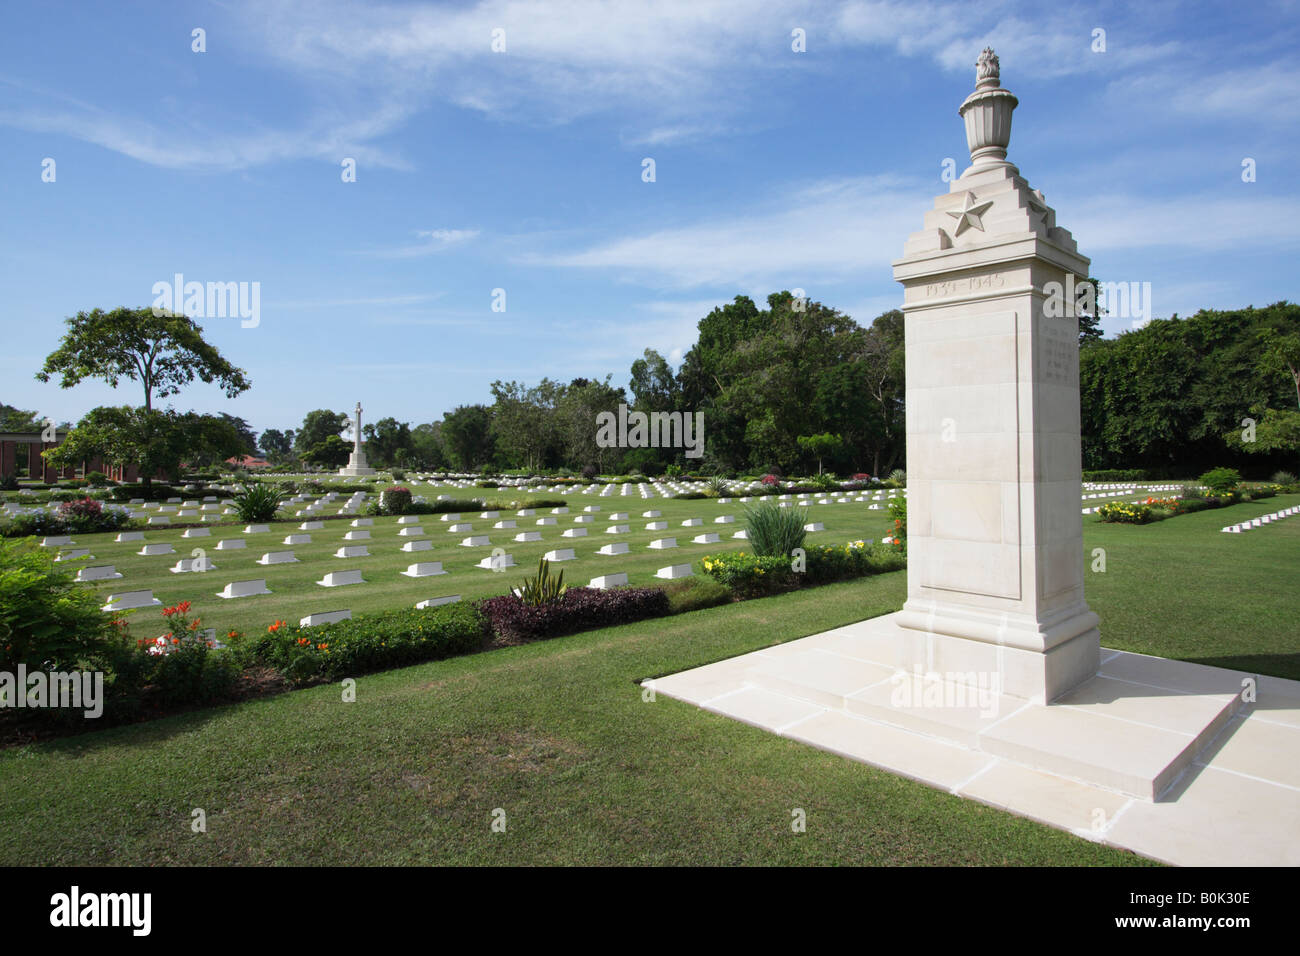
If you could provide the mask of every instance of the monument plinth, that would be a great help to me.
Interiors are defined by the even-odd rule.
[[[354,448],[350,456],[349,463],[338,471],[339,476],[363,476],[376,474],[375,469],[369,467],[362,446],[361,416],[362,408],[358,401],[354,411],[355,416],[353,424],[354,438]]]
[[[904,287],[908,500],[908,600],[895,620],[902,630],[902,666],[917,671],[997,673],[1003,694],[1048,702],[1095,674],[1100,663],[1097,618],[1084,601],[1077,317],[1062,291],[1088,275],[1089,259],[1080,255],[1070,233],[1056,224],[1054,212],[1006,158],[1015,96],[1000,87],[997,57],[988,49],[980,58],[977,90],[961,105],[972,164],[938,199],[892,269]]]
[[[657,692],[1078,832],[1097,833],[1097,812],[1120,793],[1148,803],[1177,796],[1204,766],[1221,759],[1220,742],[1250,714],[1261,679],[1278,688],[1275,714],[1300,701],[1300,683],[1109,649],[1101,653],[1096,617],[1084,600],[1077,322],[1070,278],[1086,278],[1089,264],[1046,202],[1007,159],[1014,96],[1000,87],[997,58],[987,49],[979,58],[978,88],[961,106],[972,163],[926,215],[893,268],[904,289],[908,500],[908,596],[902,610],[651,681]],[[1173,817],[1150,817],[1129,809],[1118,826],[1122,845],[1155,847],[1169,835],[1151,837],[1152,821],[1163,820],[1168,832],[1200,833],[1183,813],[1198,814],[1196,801]],[[1210,798],[1196,825],[1213,829],[1231,814]]]

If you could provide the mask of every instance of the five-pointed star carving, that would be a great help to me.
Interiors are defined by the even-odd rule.
[[[994,203],[990,200],[976,203],[972,192],[965,192],[964,207],[960,210],[948,210],[946,214],[957,220],[953,233],[954,237],[959,236],[969,225],[983,231],[983,227],[980,218]]]

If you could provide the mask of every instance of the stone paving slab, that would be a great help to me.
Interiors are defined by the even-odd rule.
[[[1176,865],[1300,865],[1300,682],[1104,649],[1100,676],[1047,707],[1001,696],[983,700],[993,708],[899,705],[893,644],[877,623],[860,623],[653,680],[656,692],[779,734],[1068,831],[1080,836]],[[1242,680],[1255,682],[1257,701],[1241,702]]]

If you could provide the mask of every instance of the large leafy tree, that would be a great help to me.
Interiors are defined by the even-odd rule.
[[[498,450],[512,466],[535,470],[543,465],[548,449],[553,443],[554,409],[558,385],[555,381],[544,378],[538,386],[530,387],[516,381],[504,382],[498,380],[490,383],[494,401],[492,408],[492,431]]]
[[[107,313],[100,309],[80,313],[66,320],[67,329],[57,349],[48,356],[36,378],[44,383],[59,375],[61,388],[71,388],[87,378],[101,379],[115,389],[122,379],[138,382],[143,390],[145,410],[153,410],[154,400],[174,395],[197,378],[204,383],[217,383],[230,399],[251,387],[244,371],[231,364],[203,337],[202,328],[187,316],[164,312],[157,314],[150,308],[133,309],[119,308]]]
[[[1156,319],[1142,327],[1099,342],[1080,351],[1081,414],[1084,468],[1137,467],[1191,475],[1220,464],[1263,470],[1271,465],[1264,451],[1272,451],[1278,465],[1283,462],[1284,445],[1267,449],[1258,444],[1249,449],[1224,439],[1256,411],[1285,408],[1295,402],[1294,381],[1269,353],[1269,343],[1283,342],[1300,324],[1300,306],[1284,302],[1259,309],[1199,312],[1189,318]]]
[[[492,430],[492,413],[489,407],[479,404],[458,407],[444,416],[442,434],[446,450],[453,466],[464,471],[472,471],[482,465],[492,463],[495,457],[495,449]]]
[[[363,429],[367,458],[373,463],[383,468],[404,463],[409,459],[412,448],[411,430],[408,423],[400,423],[390,416],[371,424],[364,424]]]
[[[245,419],[224,413],[218,413],[219,417],[231,426],[239,437],[241,445],[240,453],[252,456],[256,456],[259,452],[258,439],[256,434],[251,428]]]
[[[580,377],[571,381],[558,401],[556,412],[559,440],[563,457],[573,468],[591,466],[601,473],[612,467],[622,456],[620,449],[603,447],[597,444],[597,416],[604,412],[616,413],[620,404],[626,404],[627,398],[624,389],[613,387],[607,374],[604,382]],[[649,461],[657,460],[650,456],[642,455]]]
[[[331,468],[341,467],[349,461],[354,445],[345,441],[338,434],[331,434],[304,451],[301,456],[304,462],[322,467]]]
[[[267,456],[270,461],[277,463],[289,458],[292,453],[295,432],[292,428],[284,431],[276,429],[268,429],[262,432],[257,444]]]
[[[421,424],[411,430],[411,460],[416,467],[431,470],[441,470],[447,467],[447,458],[442,436],[443,422],[437,422]]]
[[[27,411],[0,402],[0,431],[11,432],[29,432],[41,429],[44,422],[36,411]]]
[[[294,440],[296,448],[302,456],[332,436],[338,437],[348,424],[349,416],[345,413],[331,411],[327,409],[318,409],[307,413],[300,428],[297,432]]]
[[[93,409],[82,418],[59,446],[43,453],[46,459],[60,469],[99,457],[110,465],[137,467],[146,483],[159,471],[174,480],[179,478],[182,462],[200,465],[238,454],[243,442],[233,427],[221,417],[129,406],[102,406]]]

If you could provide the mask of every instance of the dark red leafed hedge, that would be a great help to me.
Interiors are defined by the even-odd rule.
[[[670,602],[666,592],[658,588],[631,588],[601,589],[578,587],[567,589],[559,601],[539,606],[528,605],[512,594],[482,600],[479,605],[498,637],[509,642],[523,642],[564,635],[584,630],[629,623],[670,613]]]

